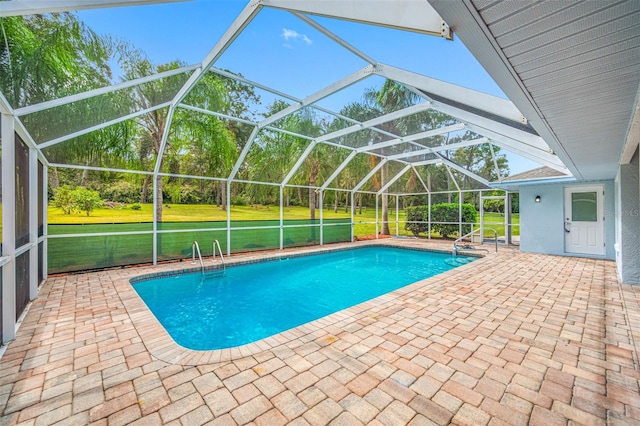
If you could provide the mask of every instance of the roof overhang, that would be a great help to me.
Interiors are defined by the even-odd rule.
[[[624,153],[626,158],[633,154],[638,132],[638,90],[640,82],[640,5],[637,1],[615,2],[582,1],[568,3],[555,1],[525,2],[428,0],[438,12],[555,153],[578,180],[614,179]]]

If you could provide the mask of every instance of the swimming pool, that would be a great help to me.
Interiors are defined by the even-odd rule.
[[[250,343],[298,326],[472,261],[474,258],[424,251],[385,247],[366,247],[229,267],[223,275],[219,272],[211,274],[191,273],[136,282],[133,287],[177,344],[190,349],[207,350],[228,348]]]

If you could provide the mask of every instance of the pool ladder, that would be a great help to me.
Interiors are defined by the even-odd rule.
[[[192,244],[192,260],[191,264],[197,264],[196,257],[196,253],[201,267],[201,272],[204,273],[204,264],[198,242],[194,241]],[[216,248],[218,252],[221,260],[223,272],[226,271],[226,267],[223,254],[221,248],[220,244],[218,240],[214,240],[212,246],[213,257],[212,258],[213,262],[217,261],[216,260]]]

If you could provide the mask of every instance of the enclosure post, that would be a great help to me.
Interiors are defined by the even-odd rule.
[[[279,196],[279,237],[280,241],[279,245],[281,251],[284,248],[283,243],[284,232],[283,229],[284,224],[283,213],[283,187],[284,186],[280,185]]]
[[[42,249],[43,255],[42,261],[43,273],[43,279],[46,279],[48,275],[48,216],[47,212],[48,210],[48,167],[43,164],[43,175],[41,184],[43,187],[42,203],[43,213],[43,233],[42,237],[43,251]]]
[[[431,193],[428,193],[428,235],[428,239],[431,239],[431,201],[432,201],[431,197]]]
[[[29,177],[28,182],[29,198],[28,202],[29,208],[28,220],[29,224],[29,243],[31,247],[29,249],[29,299],[32,300],[37,297],[38,289],[38,242],[38,207],[39,203],[38,196],[38,159],[36,150],[29,147],[29,160],[28,172]]]
[[[479,204],[480,211],[480,215],[479,220],[480,224],[479,225],[480,229],[480,233],[482,241],[483,243],[484,237],[484,200],[483,195],[481,190],[480,192],[480,206]]]
[[[5,343],[15,339],[16,310],[15,243],[15,176],[16,172],[15,157],[15,142],[14,119],[12,115],[2,114],[1,118],[2,172],[2,221],[3,225],[2,240],[2,256],[8,258],[8,262],[2,266],[2,339]]]
[[[379,214],[378,207],[378,195],[377,193],[375,197],[376,202],[376,206],[375,225],[375,238],[378,239],[378,228],[379,222],[378,224],[379,219],[378,212]]]
[[[322,247],[323,243],[323,236],[324,232],[323,219],[323,201],[324,203],[323,195],[324,191],[320,190],[318,193],[318,202],[320,209],[319,213],[320,225],[320,244]],[[316,226],[313,223],[312,226]]]
[[[153,186],[152,190],[153,196],[153,204],[152,227],[152,261],[153,265],[157,265],[157,254],[158,250],[157,243],[158,232],[157,225],[157,174],[158,173],[154,172],[153,177]]]
[[[231,178],[226,181],[227,189],[226,191],[227,199],[226,201],[227,205],[227,256],[231,256]]]
[[[505,241],[506,245],[511,245],[512,243],[512,193],[506,191],[505,204]]]
[[[462,199],[463,193],[462,191],[458,191],[459,201],[459,236],[465,235],[462,232]]]
[[[350,191],[351,207],[351,242],[354,242],[354,225],[355,227],[354,218],[354,203],[355,195],[354,191]]]
[[[396,237],[400,236],[399,235],[399,195],[396,195]]]

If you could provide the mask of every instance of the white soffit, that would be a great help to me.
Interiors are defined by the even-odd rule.
[[[324,16],[409,31],[441,36],[448,39],[453,39],[448,26],[426,0],[378,0],[374,2],[359,0],[262,0],[261,4],[266,7],[278,8],[315,15]]]
[[[611,179],[615,177],[635,111],[636,95],[640,81],[640,4],[637,0],[619,1],[579,1],[565,2],[550,0],[535,2],[523,2],[504,0],[465,0],[458,2],[446,0],[428,0],[438,12],[538,132],[578,179],[586,180]]]

